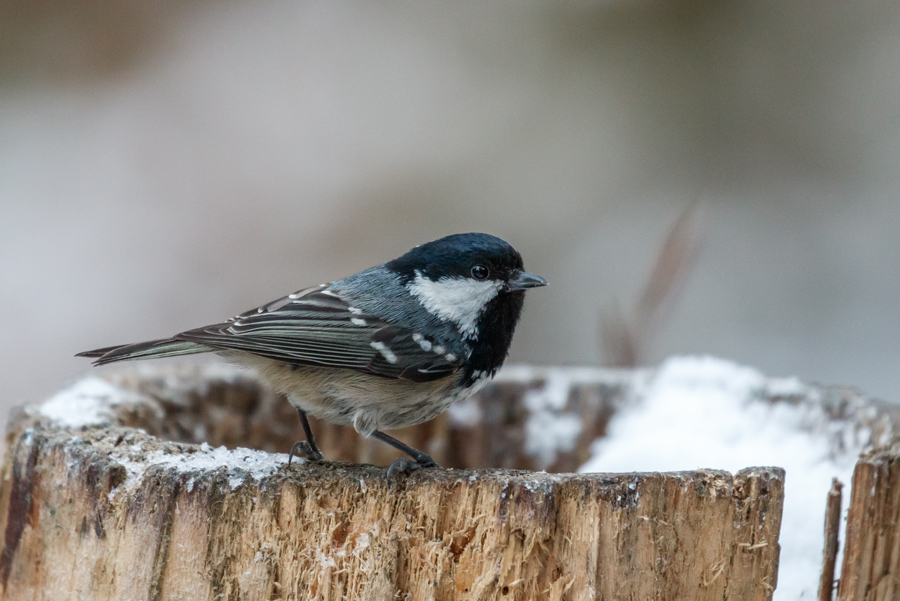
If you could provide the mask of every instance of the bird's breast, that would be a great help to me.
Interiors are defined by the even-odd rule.
[[[239,362],[256,370],[264,383],[277,392],[286,395],[292,404],[313,416],[333,424],[352,426],[363,435],[369,435],[375,430],[386,430],[402,428],[425,422],[444,412],[451,404],[469,396],[476,389],[459,387],[461,373],[428,382],[413,382],[406,380],[382,377],[351,370],[308,366],[299,366],[255,356],[242,356]]]

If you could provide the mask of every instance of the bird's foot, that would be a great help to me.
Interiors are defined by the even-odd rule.
[[[318,448],[305,441],[297,441],[292,447],[289,454],[288,465],[289,467],[294,456],[303,457],[310,461],[317,462],[321,462],[325,461],[324,457]]]
[[[414,459],[402,458],[395,460],[388,468],[386,474],[386,481],[391,482],[395,474],[403,474],[407,475],[421,468],[425,468],[440,467],[431,457],[423,453],[419,453]]]

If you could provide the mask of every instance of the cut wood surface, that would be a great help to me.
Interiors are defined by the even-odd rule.
[[[422,470],[399,482],[385,483],[383,467],[345,463],[286,465],[285,455],[242,449],[214,448],[197,442],[282,449],[298,436],[288,403],[263,393],[252,379],[221,368],[191,371],[141,368],[92,379],[63,397],[11,417],[0,485],[0,527],[4,533],[0,583],[4,599],[195,599],[516,599],[770,600],[776,581],[784,474],[779,468],[749,468],[734,475],[720,471],[631,474],[559,474],[503,469]],[[447,458],[470,456],[489,460],[500,452],[493,442],[523,436],[514,431],[458,439],[465,412],[430,425]],[[609,412],[622,388],[598,371],[593,380],[578,371],[558,410],[597,415]],[[484,392],[488,410],[509,409],[501,418],[525,428],[510,399],[541,387],[530,372],[508,376]],[[579,441],[554,453],[532,448],[531,463],[573,461],[587,444]],[[323,435],[325,455],[341,452],[344,434]],[[603,429],[605,421],[596,418],[587,430]],[[523,440],[511,454],[528,455]]]

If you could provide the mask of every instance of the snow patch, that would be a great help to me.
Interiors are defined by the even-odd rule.
[[[572,451],[583,428],[579,414],[565,411],[569,398],[571,381],[563,370],[547,370],[544,387],[526,391],[522,403],[529,413],[525,426],[525,452],[536,459],[539,469],[552,465],[559,453]]]
[[[196,362],[189,359],[183,359],[177,363],[134,362],[125,367],[109,369],[104,376],[115,385],[121,383],[127,386],[130,382],[159,380],[167,395],[167,402],[179,405],[186,406],[190,404],[190,400],[194,395],[204,396],[208,394],[210,386],[221,383],[236,384],[242,380],[254,379],[252,369],[223,361],[204,361]]]
[[[244,448],[229,449],[223,446],[214,448],[206,443],[199,445],[194,452],[169,452],[165,450],[156,450],[144,454],[142,442],[114,452],[112,458],[126,469],[127,476],[124,482],[109,493],[110,501],[122,492],[128,492],[140,486],[147,471],[155,467],[174,470],[180,474],[193,474],[187,483],[187,489],[192,491],[198,477],[205,472],[225,471],[231,490],[235,490],[249,480],[255,482],[272,475],[288,462],[288,454],[275,454]],[[298,461],[306,461],[300,457]]]
[[[470,397],[451,405],[448,410],[448,416],[452,424],[462,427],[473,427],[481,423],[483,416],[480,404],[475,399]]]
[[[592,458],[579,469],[583,472],[667,471],[709,467],[734,471],[753,465],[772,465],[786,468],[785,500],[780,539],[781,546],[780,567],[774,601],[815,600],[822,555],[825,500],[834,476],[849,487],[857,455],[865,449],[869,433],[857,429],[852,423],[831,420],[816,403],[771,403],[765,396],[809,396],[812,390],[797,379],[768,379],[756,370],[709,357],[683,357],[667,360],[642,390],[635,390],[632,402],[626,405],[610,420],[607,437],[594,442]]]
[[[79,428],[84,426],[109,424],[116,421],[113,408],[122,403],[143,401],[144,397],[134,392],[117,387],[98,377],[87,377],[62,390],[40,405],[35,409],[39,414],[52,420],[56,425],[67,428]]]

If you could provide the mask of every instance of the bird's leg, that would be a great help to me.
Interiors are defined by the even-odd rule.
[[[324,461],[324,457],[316,444],[315,440],[306,412],[301,409],[297,408],[306,439],[305,441],[298,441],[293,445],[289,454],[288,466],[290,466],[293,456],[305,456],[308,460],[315,461]]]
[[[407,454],[413,459],[412,461],[406,458],[397,459],[388,468],[386,476],[388,481],[390,481],[394,473],[409,473],[420,468],[439,467],[437,463],[428,455],[380,431],[376,430],[372,432],[372,436]]]

